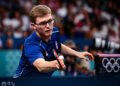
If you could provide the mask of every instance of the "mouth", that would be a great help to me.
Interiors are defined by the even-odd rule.
[[[46,32],[51,32],[50,28],[49,30],[44,31]]]

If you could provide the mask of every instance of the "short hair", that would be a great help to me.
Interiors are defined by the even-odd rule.
[[[33,7],[30,12],[30,16],[31,22],[34,22],[35,23],[37,17],[42,17],[48,14],[52,14],[52,12],[50,8],[48,6],[44,5],[37,5]]]
[[[68,44],[72,45],[72,48],[75,49],[76,47],[76,45],[74,41],[72,40],[66,40],[64,44],[66,45],[70,45]]]

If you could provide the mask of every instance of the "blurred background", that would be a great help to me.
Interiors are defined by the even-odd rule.
[[[119,51],[115,51],[112,49],[99,48],[93,47],[93,40],[94,38],[98,38],[113,42],[119,44],[120,44],[120,2],[117,0],[105,0],[0,0],[0,77],[9,77],[13,75],[18,65],[22,50],[25,39],[33,32],[33,30],[30,25],[30,21],[29,14],[31,7],[38,4],[44,4],[48,6],[52,9],[54,19],[56,21],[54,25],[59,28],[61,40],[62,44],[63,43],[69,47],[77,51],[88,51],[92,53],[93,55],[105,53],[115,53],[120,54]],[[84,60],[79,59],[75,59],[75,57],[71,56],[64,56],[66,57],[65,62],[66,66],[66,70],[64,71],[57,71],[52,75],[55,76],[88,76],[95,75],[95,65],[94,60],[92,63],[91,61],[87,62]]]

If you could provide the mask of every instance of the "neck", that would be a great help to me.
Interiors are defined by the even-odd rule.
[[[44,36],[40,35],[37,31],[35,31],[39,38],[41,38],[43,41],[48,42],[51,38],[51,36]]]

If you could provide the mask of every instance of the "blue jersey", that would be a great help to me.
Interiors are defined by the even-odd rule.
[[[47,42],[45,42],[37,36],[36,32],[33,32],[25,41],[23,50],[22,55],[20,60],[19,65],[16,71],[16,75],[15,73],[14,78],[21,77],[37,77],[35,76],[40,77],[47,77],[51,76],[52,72],[44,73],[39,72],[33,65],[33,63],[36,59],[41,58],[45,59],[47,61],[51,61],[57,59],[54,56],[53,52],[52,52],[54,48],[58,54],[59,52],[60,54],[61,42],[60,44],[60,39],[59,30],[55,27],[54,26],[53,31],[51,36],[51,40]]]

